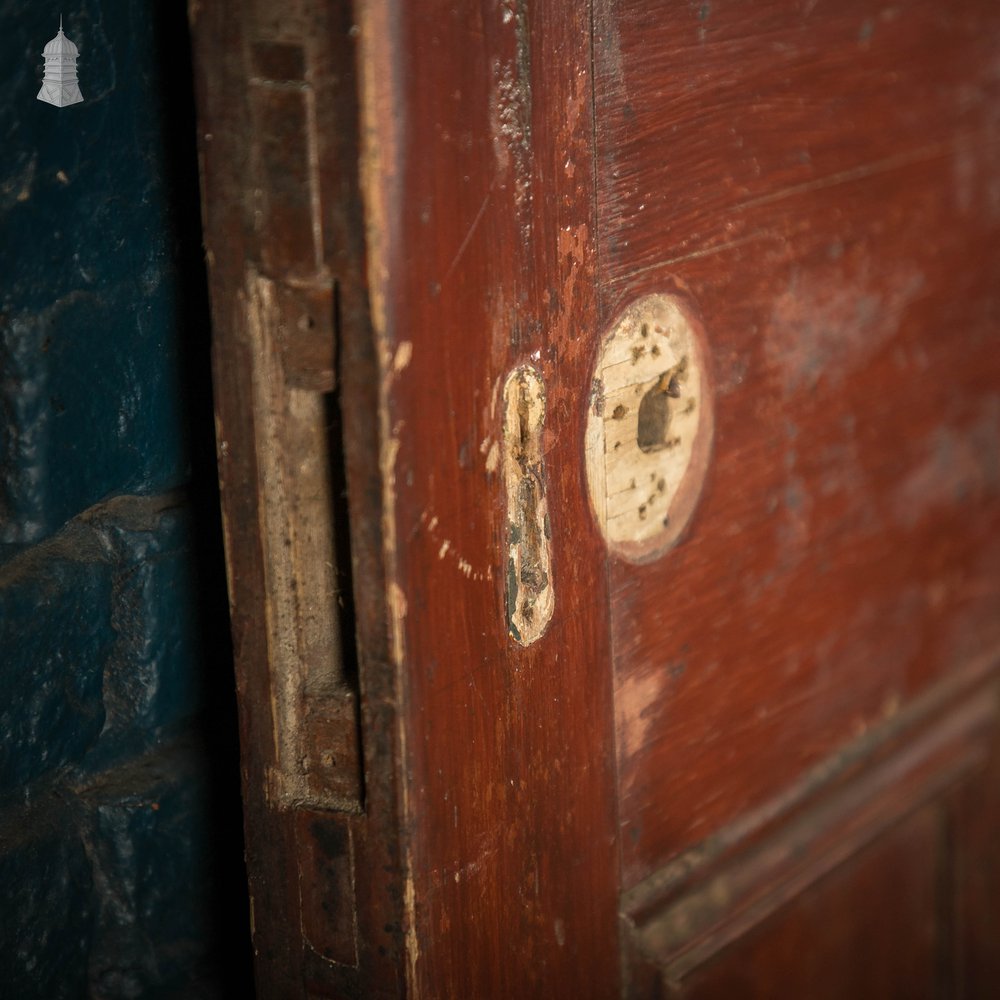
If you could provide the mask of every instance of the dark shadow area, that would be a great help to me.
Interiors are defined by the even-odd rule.
[[[216,462],[211,367],[211,321],[202,235],[190,34],[184,5],[156,5],[149,8],[154,19],[155,55],[163,141],[162,160],[176,277],[179,350],[186,418],[185,434],[191,469],[188,497],[194,528],[194,558],[198,583],[206,710],[200,727],[206,753],[210,831],[206,831],[212,882],[204,896],[210,900],[211,960],[198,979],[170,995],[178,997],[249,997],[253,995],[252,958],[243,836],[237,713]]]

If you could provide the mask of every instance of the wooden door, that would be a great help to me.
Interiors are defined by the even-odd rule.
[[[681,281],[698,308],[712,369],[714,442],[702,496],[680,545],[647,566],[611,561],[609,595],[615,687],[622,896],[630,970],[640,996],[662,981],[686,996],[988,996],[999,984],[978,962],[997,955],[996,918],[973,909],[992,862],[976,854],[963,794],[995,814],[995,781],[980,774],[995,735],[995,676],[1000,650],[1000,557],[997,502],[1000,269],[996,203],[998,13],[995,5],[908,3],[890,9],[867,3],[667,4],[612,2],[600,9],[595,30],[598,248],[605,321],[637,296]]]
[[[248,856],[260,996],[567,997],[990,997],[1000,981],[1000,880],[996,676],[1000,660],[1000,9],[991,3],[643,2],[329,2],[191,6],[198,60],[206,238],[212,277],[220,460],[241,703]]]

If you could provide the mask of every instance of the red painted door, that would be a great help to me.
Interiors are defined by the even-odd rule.
[[[248,854],[261,996],[568,997],[848,997],[989,996],[1000,973],[996,681],[1000,658],[1000,116],[1000,14],[992,5],[630,2],[290,2],[235,11],[191,7],[198,52],[207,247],[212,271],[220,450],[242,712]]]

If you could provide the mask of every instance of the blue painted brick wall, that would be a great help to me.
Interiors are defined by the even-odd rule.
[[[222,947],[222,909],[237,940],[246,935],[231,675],[213,486],[211,409],[207,386],[208,330],[200,247],[188,44],[183,6],[121,0],[82,0],[74,7],[21,0],[0,0],[0,504],[0,884],[0,996],[40,999],[249,995],[246,948],[225,953],[226,988],[214,985]],[[66,34],[80,49],[78,72],[84,103],[61,109],[37,101],[44,44],[55,35],[61,11]]]
[[[6,694],[0,705],[0,795],[23,789],[26,796],[31,782],[52,769],[80,761],[97,740],[107,719],[103,699],[104,668],[114,648],[115,636],[111,626],[111,565],[100,556],[95,538],[71,528],[60,541],[28,552],[0,569],[0,687]]]
[[[202,627],[197,608],[198,583],[194,576],[190,512],[179,494],[147,498],[121,497],[90,509],[51,539],[23,551],[0,568],[0,686],[9,696],[0,703],[0,795],[12,792],[55,768],[84,765],[93,771],[177,735],[204,706]]]
[[[0,882],[6,891],[0,926],[0,980],[3,996],[14,998],[136,998],[178,996],[230,996],[226,991],[192,983],[211,983],[210,952],[214,915],[206,899],[220,887],[204,834],[192,836],[192,830],[205,830],[211,820],[211,799],[202,760],[204,750],[188,737],[97,774],[63,776],[35,784],[30,803],[0,811]]]
[[[2,440],[3,472],[0,489],[4,545],[37,542],[79,511],[116,492],[162,492],[186,479],[183,382],[181,378],[170,191],[167,186],[161,106],[166,89],[189,84],[162,78],[153,2],[88,2],[64,13],[64,28],[80,50],[78,69],[84,103],[61,109],[35,100],[40,85],[41,49],[58,28],[58,5],[5,1],[0,10],[4,102],[0,106],[0,161],[2,165],[2,224],[6,242],[0,304],[0,399],[7,414]]]

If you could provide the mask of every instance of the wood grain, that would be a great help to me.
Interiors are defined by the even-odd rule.
[[[370,222],[372,297],[383,367],[388,582],[397,616],[396,660],[404,757],[403,817],[408,849],[409,987],[413,996],[613,996],[617,991],[614,761],[603,544],[589,514],[580,454],[596,314],[589,11],[585,5],[500,3],[462,5],[428,2],[374,6],[360,26],[368,48],[366,211]],[[507,633],[504,578],[508,555],[506,503],[500,471],[488,468],[489,454],[502,435],[501,389],[510,371],[523,363],[537,367],[547,386],[544,440],[555,609],[545,636],[522,648]]]
[[[595,41],[600,260],[606,319],[633,298],[680,279],[701,309],[716,387],[715,448],[704,493],[684,542],[650,567],[611,566],[611,590],[625,886],[758,805],[940,678],[983,653],[1000,654],[1000,340],[998,336],[1000,123],[996,66],[1000,11],[989,3],[908,3],[880,10],[864,3],[662,4],[622,1],[599,3]]]

